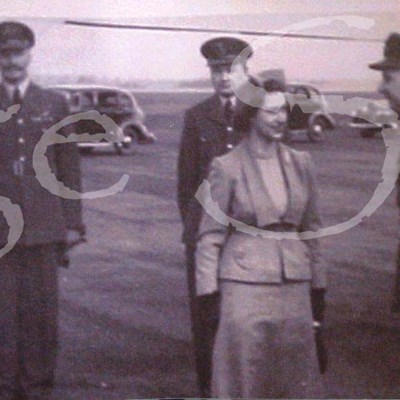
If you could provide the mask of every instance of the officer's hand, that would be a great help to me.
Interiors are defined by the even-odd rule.
[[[67,231],[66,242],[66,249],[69,249],[76,245],[85,241],[85,240],[82,234],[80,232],[71,229]]]
[[[392,304],[391,311],[395,313],[400,313],[400,299],[396,296]]]

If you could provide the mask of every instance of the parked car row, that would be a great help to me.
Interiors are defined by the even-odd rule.
[[[110,117],[118,126],[120,130],[119,135],[122,139],[114,143],[110,143],[104,140],[97,142],[81,142],[77,144],[82,152],[88,153],[97,148],[114,147],[118,154],[132,154],[137,144],[147,144],[156,142],[155,134],[150,132],[144,122],[144,114],[133,95],[129,91],[112,87],[92,85],[82,85],[74,84],[53,86],[52,89],[62,94],[67,100],[71,115],[93,110]],[[322,94],[314,87],[308,85],[288,84],[287,89],[288,102],[292,105],[288,121],[290,137],[294,137],[300,134],[306,134],[310,141],[315,142],[321,140],[323,133],[335,127],[335,121],[328,111],[326,102]],[[82,120],[75,124],[74,128],[77,133],[101,133],[105,130],[94,121]]]
[[[370,100],[365,106],[354,112],[353,112],[351,121],[349,123],[349,127],[361,130],[360,131],[360,135],[364,138],[370,138],[385,128],[394,129],[398,127],[398,116],[389,106],[386,100]]]

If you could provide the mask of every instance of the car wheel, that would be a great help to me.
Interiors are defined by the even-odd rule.
[[[117,143],[115,145],[116,150],[119,155],[130,155],[134,153],[135,152],[135,148],[138,141],[139,130],[134,126],[128,125],[123,128],[124,139],[123,142]]]
[[[308,137],[311,143],[312,142],[318,142],[322,140],[322,136],[323,132],[324,132],[331,128],[331,124],[323,117],[317,117],[311,122],[309,127],[308,130]]]

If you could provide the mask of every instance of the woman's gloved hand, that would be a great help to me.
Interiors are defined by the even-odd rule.
[[[210,323],[214,324],[219,320],[220,304],[220,296],[219,292],[215,292],[210,294],[202,295],[196,297],[197,304],[201,313],[201,317],[200,318],[204,320],[204,323]]]
[[[324,320],[325,310],[325,297],[326,289],[322,288],[324,289],[311,289],[311,298],[312,312],[314,321],[321,322]]]
[[[325,373],[327,368],[328,360],[328,356],[325,344],[323,335],[324,335],[323,323],[325,314],[325,295],[326,289],[311,289],[311,300],[312,312],[314,323],[315,337],[319,367],[321,374]]]

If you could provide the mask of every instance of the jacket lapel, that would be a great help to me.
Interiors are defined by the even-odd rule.
[[[4,86],[2,85],[0,85],[0,108],[2,111],[6,111],[10,104],[10,100],[9,100],[7,92]]]
[[[31,116],[37,114],[40,109],[41,99],[41,91],[37,85],[30,83],[27,89],[21,105],[20,114],[21,116],[27,115]]]
[[[301,180],[301,171],[298,162],[291,152],[289,148],[282,144],[279,144],[278,153],[287,190],[288,196],[288,205],[287,210],[283,218],[288,222],[296,219],[295,215],[301,207],[302,200],[305,196],[304,185]]]
[[[209,119],[221,125],[225,124],[223,108],[220,100],[217,95],[215,95],[210,98],[209,105],[209,111],[206,116]]]
[[[264,182],[258,165],[256,157],[251,150],[250,141],[246,139],[243,146],[242,156],[242,169],[245,181],[256,219],[257,225],[258,227],[262,227],[274,222],[279,221],[280,219],[278,210],[274,207],[267,189],[267,182]]]

